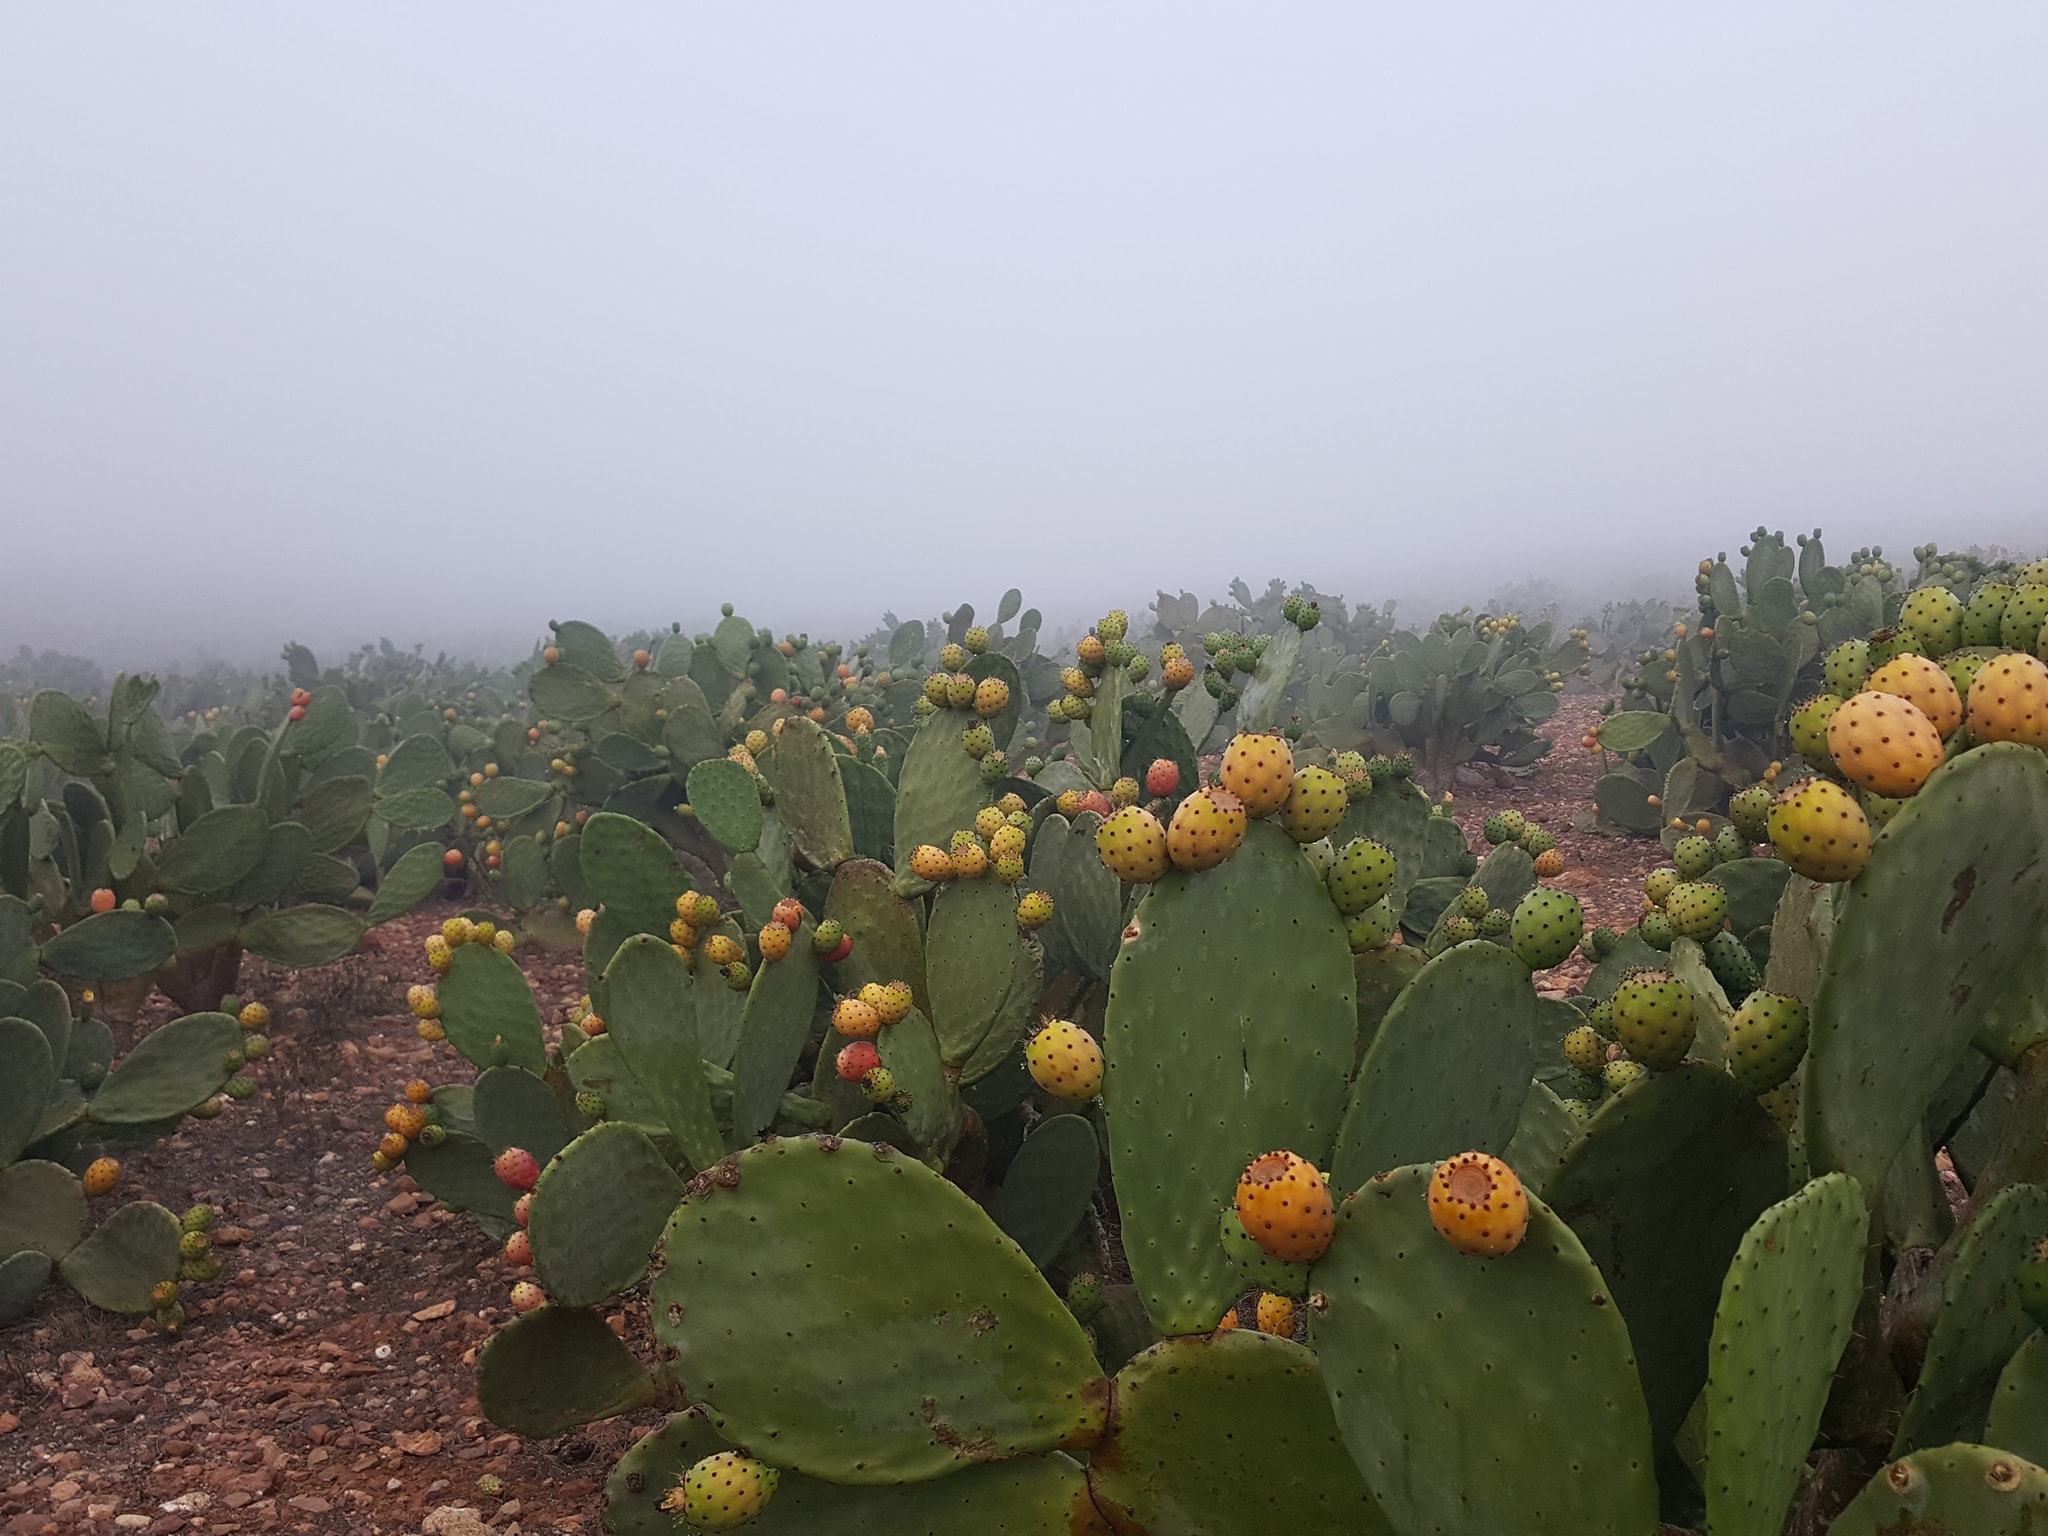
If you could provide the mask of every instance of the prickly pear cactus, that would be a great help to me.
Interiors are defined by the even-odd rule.
[[[1396,1531],[1487,1532],[1502,1536],[1644,1536],[1656,1527],[1658,1502],[1649,1425],[1626,1325],[1606,1282],[1569,1228],[1538,1200],[1529,1201],[1529,1230],[1517,1249],[1488,1260],[1459,1253],[1434,1230],[1424,1196],[1433,1170],[1424,1164],[1382,1174],[1342,1201],[1332,1246],[1312,1272],[1327,1309],[1316,1321],[1316,1350],[1341,1434],[1388,1522]],[[1479,1412],[1470,1394],[1474,1381],[1486,1383]]]
[[[1780,1536],[1857,1310],[1868,1221],[1860,1189],[1844,1175],[1831,1173],[1764,1212],[1745,1235],[1724,1277],[1713,1327],[1705,1392],[1706,1490],[1709,1527],[1719,1536]]]
[[[1957,1443],[1908,1455],[1880,1470],[1830,1527],[1831,1536],[2031,1536],[2048,1522],[2048,1472],[2010,1452],[1980,1445]]]
[[[1257,821],[1237,853],[1218,868],[1197,874],[1169,873],[1146,896],[1112,971],[1106,1022],[1104,1099],[1112,1164],[1133,1278],[1156,1325],[1167,1334],[1207,1331],[1238,1292],[1238,1282],[1214,1235],[1215,1216],[1247,1163],[1265,1151],[1285,1148],[1315,1160],[1326,1158],[1335,1138],[1357,1025],[1351,955],[1342,924],[1313,868],[1280,827]]]
[[[769,1141],[749,1148],[697,1179],[669,1225],[649,1307],[657,1335],[723,1435],[741,1445],[774,1449],[778,1463],[829,1481],[866,1484],[920,1481],[992,1458],[1091,1445],[1105,1427],[1109,1391],[1080,1326],[1024,1255],[965,1194],[926,1167],[884,1146],[829,1137]]]

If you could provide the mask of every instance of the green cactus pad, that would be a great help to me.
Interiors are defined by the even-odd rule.
[[[83,1238],[88,1224],[87,1201],[78,1177],[58,1163],[31,1159],[0,1168],[0,1251],[10,1255],[24,1251],[38,1251],[53,1260],[61,1260]]]
[[[125,980],[147,974],[170,961],[178,947],[175,932],[163,918],[141,911],[121,909],[88,917],[65,928],[41,947],[41,962],[52,971],[75,980],[98,983]]]
[[[264,856],[270,819],[258,805],[233,805],[210,811],[179,831],[178,835],[167,842],[157,860],[158,882],[167,891],[196,896],[225,892],[250,872]]]
[[[486,1342],[477,1357],[477,1398],[484,1415],[496,1426],[527,1436],[544,1437],[644,1406],[656,1396],[655,1381],[596,1312],[549,1305],[515,1319]]]
[[[52,1260],[41,1251],[17,1251],[0,1261],[0,1328],[16,1321],[27,1314],[52,1271]]]
[[[636,935],[621,946],[604,973],[603,1000],[609,1037],[638,1085],[659,1108],[663,1123],[694,1167],[703,1168],[720,1159],[725,1151],[703,1072],[704,1051],[698,1037],[697,1010],[714,984],[694,977],[671,945],[650,936]]]
[[[825,916],[838,920],[855,941],[854,952],[835,969],[835,983],[848,991],[870,982],[883,984],[896,979],[910,984],[918,1008],[930,1007],[924,941],[917,910],[893,890],[893,876],[885,865],[872,860],[855,859],[838,866],[825,905]]]
[[[306,828],[295,822],[278,822],[268,829],[263,855],[228,893],[227,905],[240,910],[265,905],[276,900],[298,881],[313,858],[312,839]]]
[[[1491,944],[1456,947],[1428,963],[1389,1009],[1362,1064],[1338,1138],[1331,1171],[1337,1188],[1354,1188],[1387,1169],[1425,1160],[1432,1162],[1469,1149],[1500,1153],[1514,1133],[1535,1071],[1540,1016],[1528,969],[1511,952]]]
[[[366,928],[363,918],[332,905],[308,904],[265,913],[242,925],[238,939],[248,951],[287,968],[311,967],[330,963],[353,952]]]
[[[1091,1508],[1082,1467],[1070,1458],[1055,1452],[973,1467],[942,1479],[899,1485],[845,1486],[784,1471],[769,1504],[746,1524],[750,1536],[811,1536],[826,1529],[838,1536],[954,1536],[973,1529],[997,1536],[1083,1536],[1101,1529]],[[606,1487],[604,1525],[610,1536],[678,1536],[676,1517],[660,1508],[660,1500],[699,1459],[730,1448],[699,1410],[672,1416],[660,1431],[642,1438],[621,1461]]]
[[[958,1093],[945,1068],[935,1030],[923,1014],[914,1009],[899,1022],[882,1030],[876,1042],[881,1061],[894,1077],[897,1091],[909,1101],[896,1111],[915,1146],[941,1158],[951,1150],[959,1134],[961,1115]],[[844,1041],[835,1034],[829,1036],[820,1061],[821,1071],[831,1071],[830,1062]]]
[[[964,1085],[988,1074],[1012,1056],[1033,1019],[1041,983],[1041,954],[1017,928],[1014,893],[993,879],[950,882],[934,899],[926,943],[931,1015],[945,1063]]]
[[[1428,804],[1421,796],[1392,790],[1372,793],[1352,802],[1340,827],[1330,839],[1339,849],[1355,837],[1365,836],[1389,848],[1396,856],[1396,875],[1387,899],[1397,913],[1405,911],[1411,891],[1419,880],[1456,877],[1462,886],[1465,871],[1473,869],[1462,835],[1454,822],[1430,817]]]
[[[1417,1165],[1378,1177],[1342,1202],[1332,1247],[1312,1272],[1328,1308],[1316,1321],[1316,1351],[1343,1439],[1393,1529],[1405,1532],[1486,1533],[1490,1536],[1644,1536],[1656,1528],[1658,1503],[1648,1421],[1624,1320],[1599,1273],[1570,1229],[1539,1201],[1531,1198],[1529,1231],[1518,1249],[1498,1259],[1477,1258],[1455,1251],[1433,1228],[1425,1199],[1432,1168]]]
[[[838,758],[831,737],[813,721],[799,716],[785,721],[764,767],[775,787],[778,816],[788,830],[796,853],[813,869],[830,869],[854,855],[854,839]]]
[[[584,669],[565,662],[537,670],[530,679],[529,690],[536,714],[549,720],[581,725],[596,719],[618,703],[618,697],[604,681]]]
[[[1830,1536],[2033,1536],[2048,1524],[2048,1471],[2006,1450],[1971,1444],[1952,1444],[1904,1457],[1879,1471],[1829,1528]]]
[[[1974,749],[1937,770],[1887,828],[1869,868],[1844,894],[1813,1009],[1805,1081],[1806,1130],[1813,1167],[1839,1169],[1858,1178],[1868,1195],[1879,1190],[1901,1143],[1916,1130],[1940,1084],[1963,1056],[1979,1026],[1999,1008],[2009,987],[2028,984],[2028,955],[2048,923],[2048,864],[2041,830],[2048,827],[2048,755],[2022,744],[1996,743]]]
[[[590,817],[581,834],[580,867],[591,893],[613,919],[626,923],[628,931],[665,934],[675,915],[675,899],[689,889],[689,881],[679,868],[672,848],[651,827],[630,817],[610,812],[601,812]]]
[[[36,1135],[46,1106],[56,1086],[57,1073],[44,1032],[23,1018],[0,1018],[0,1099],[0,1167],[15,1160]]]
[[[1029,886],[1049,893],[1055,902],[1053,919],[1037,934],[1054,971],[1076,972],[1106,981],[1122,938],[1124,892],[1120,880],[1103,864],[1096,841],[1102,818],[1085,812],[1072,820],[1057,814],[1047,816],[1037,827],[1031,850]]]
[[[235,1017],[222,1013],[197,1013],[174,1020],[144,1036],[117,1064],[88,1103],[89,1118],[101,1125],[138,1125],[170,1119],[186,1113],[218,1092],[232,1073],[224,1059],[241,1045],[241,1032]]]
[[[1644,1392],[1661,1445],[1674,1434],[1706,1379],[1709,1343],[1723,1275],[1754,1220],[1785,1193],[1786,1154],[1783,1136],[1760,1106],[1717,1069],[1690,1064],[1653,1076],[1604,1102],[1567,1153],[1547,1188],[1547,1198],[1606,1274],[1635,1343]]]
[[[704,760],[689,770],[686,791],[693,814],[707,832],[732,852],[750,852],[760,845],[764,812],[754,778],[741,764],[722,757]]]
[[[634,1286],[646,1272],[649,1258],[683,1192],[683,1184],[645,1134],[628,1126],[606,1123],[581,1134],[549,1163],[535,1188],[529,1227],[537,1272],[550,1299],[559,1306],[593,1306]]]
[[[572,1132],[561,1102],[545,1079],[520,1066],[493,1066],[477,1077],[472,1100],[474,1125],[478,1136],[494,1155],[509,1147],[523,1148],[544,1164],[570,1142]]]
[[[438,1147],[416,1141],[405,1158],[406,1172],[430,1195],[453,1209],[469,1212],[492,1232],[502,1235],[514,1226],[513,1207],[517,1196],[493,1172],[493,1152],[476,1135],[454,1129]]]
[[[561,664],[579,668],[604,681],[616,683],[627,677],[627,669],[612,641],[597,627],[583,621],[569,620],[552,625],[553,641],[559,652]]]
[[[984,1460],[1091,1443],[1104,1427],[1109,1393],[1079,1325],[1023,1254],[964,1193],[921,1164],[888,1148],[828,1137],[754,1145],[699,1181],[670,1224],[650,1303],[657,1334],[676,1353],[675,1366],[727,1437],[805,1473],[847,1483],[915,1482]]]
[[[2048,1460],[2048,1334],[2037,1330],[2026,1340],[2001,1372],[1987,1421],[1985,1441],[2039,1463]]]
[[[309,838],[312,851],[320,853],[335,853],[351,844],[362,834],[373,805],[373,795],[369,779],[355,776],[343,776],[324,780],[308,791],[299,809],[298,818]]]
[[[1351,956],[1341,922],[1314,868],[1279,827],[1258,821],[1232,859],[1198,875],[1172,871],[1151,889],[1134,918],[1138,936],[1124,944],[1113,968],[1106,1019],[1105,1106],[1125,1243],[1135,1281],[1157,1326],[1167,1334],[1207,1331],[1238,1291],[1234,1271],[1214,1238],[1215,1213],[1253,1157],[1282,1148],[1322,1165],[1335,1138],[1358,1027]]]
[[[1764,1212],[1745,1235],[1723,1282],[1713,1330],[1705,1395],[1706,1489],[1709,1527],[1719,1536],[1780,1536],[1817,1430],[1839,1360],[1849,1338],[1861,1287],[1867,1217],[1861,1192],[1846,1175],[1829,1174]]]
[[[1720,886],[1727,893],[1729,907],[1728,918],[1731,929],[1738,935],[1747,935],[1770,924],[1791,874],[1790,867],[1773,858],[1746,858],[1717,866],[1701,878]]]
[[[1501,1157],[1515,1169],[1531,1192],[1545,1193],[1566,1151],[1584,1128],[1584,1121],[1547,1085],[1539,1080],[1532,1085],[1514,1133]],[[1588,1107],[1580,1103],[1579,1111]]]
[[[783,960],[760,966],[751,979],[734,1059],[733,1135],[741,1141],[750,1140],[771,1126],[811,1032],[818,1001],[819,964],[811,943],[815,927],[806,916]]]
[[[1916,1389],[1908,1404],[1892,1449],[1897,1453],[1980,1436],[2001,1369],[2035,1327],[2020,1302],[2017,1273],[2021,1260],[2048,1229],[2048,1192],[2034,1185],[2016,1184],[2003,1189],[1977,1217],[1963,1237],[1944,1283],[1941,1300]]]
[[[538,1008],[523,972],[513,959],[486,945],[464,944],[455,947],[448,970],[437,988],[448,1041],[463,1057],[481,1068],[501,1061],[538,1074],[546,1071],[546,1057]]]
[[[568,1058],[566,1066],[574,1090],[594,1092],[606,1103],[606,1122],[629,1124],[652,1136],[668,1131],[662,1108],[639,1082],[618,1052],[616,1041],[606,1034],[584,1042]]]
[[[141,1200],[123,1206],[74,1247],[58,1263],[59,1276],[88,1303],[103,1310],[135,1315],[152,1310],[151,1291],[157,1285],[175,1278],[180,1264],[179,1241],[181,1233],[177,1218],[163,1206]]]
[[[68,773],[87,777],[101,770],[109,749],[104,727],[79,703],[59,691],[46,690],[36,693],[29,703],[28,735],[59,768]]]
[[[456,802],[442,789],[434,786],[401,790],[390,794],[380,794],[375,802],[374,815],[394,831],[431,832],[445,827],[456,815]]]
[[[976,763],[960,749],[960,725],[949,712],[942,712],[919,727],[903,759],[897,782],[893,843],[899,869],[907,872],[913,850],[923,843],[945,848],[953,832],[972,825],[976,813],[989,800]]]
[[[1099,1175],[1101,1152],[1096,1128],[1085,1116],[1059,1113],[1040,1120],[1011,1160],[994,1213],[999,1226],[1043,1269],[1057,1257],[1089,1208]]]
[[[1117,1374],[1115,1432],[1093,1458],[1092,1490],[1115,1529],[1142,1530],[1152,1536],[1260,1536],[1277,1531],[1354,1536],[1394,1536],[1344,1447],[1314,1355],[1298,1344],[1256,1333],[1236,1332],[1169,1340],[1140,1353]]]
[[[373,926],[406,914],[436,891],[444,877],[442,851],[437,844],[419,844],[406,851],[379,879],[366,919]]]

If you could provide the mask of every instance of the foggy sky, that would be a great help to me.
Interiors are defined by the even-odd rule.
[[[830,629],[1022,588],[1051,615],[1282,574],[1349,594],[1480,600],[1493,581],[1529,571],[1684,589],[1687,564],[1765,521],[1856,541],[2048,544],[2048,6],[2017,3],[1253,5],[1091,3],[72,5],[21,0],[0,13],[0,642],[64,643],[113,662],[195,651],[268,658],[286,636],[523,646],[547,616],[702,627],[724,597],[776,628]]]

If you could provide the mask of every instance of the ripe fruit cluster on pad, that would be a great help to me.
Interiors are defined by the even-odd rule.
[[[1276,1150],[1252,1159],[1237,1183],[1234,1208],[1246,1231],[1266,1254],[1289,1263],[1308,1263],[1320,1257],[1327,1249],[1334,1233],[1335,1207],[1326,1179],[1314,1166],[1290,1151]]]
[[[1427,1201],[1432,1226],[1455,1250],[1475,1256],[1498,1257],[1511,1253],[1525,1237],[1529,1220],[1528,1197],[1518,1176],[1503,1160],[1482,1152],[1468,1151],[1437,1164],[1428,1186]]]

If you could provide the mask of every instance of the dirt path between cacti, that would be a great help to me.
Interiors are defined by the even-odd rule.
[[[417,1532],[436,1508],[466,1504],[495,1532],[597,1532],[598,1493],[613,1461],[651,1415],[535,1443],[499,1433],[481,1419],[472,1388],[475,1348],[511,1315],[505,1299],[514,1274],[480,1230],[422,1196],[403,1175],[378,1178],[365,1165],[384,1109],[409,1077],[448,1078],[450,1057],[419,1042],[402,1002],[406,984],[429,978],[419,942],[453,907],[443,905],[376,932],[357,957],[285,979],[250,961],[243,990],[273,1006],[276,1048],[256,1097],[126,1159],[122,1196],[153,1198],[177,1211],[200,1200],[218,1206],[222,1279],[187,1291],[188,1326],[173,1339],[88,1308],[54,1285],[28,1320],[0,1332],[0,1536],[99,1536],[120,1531],[388,1536]],[[1597,763],[1576,744],[1596,715],[1597,699],[1568,697],[1555,720],[1557,750],[1527,779],[1459,784],[1453,810],[1476,847],[1484,814],[1513,805],[1557,833],[1568,867],[1552,884],[1580,896],[1593,923],[1630,921],[1658,846],[1574,831],[1573,818],[1589,804]],[[552,1024],[581,987],[578,965],[561,955],[523,955]],[[1550,978],[1567,985],[1584,969],[1574,960]]]

